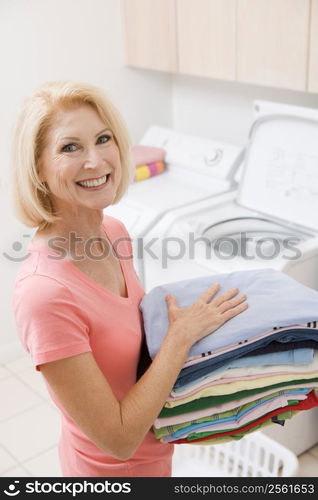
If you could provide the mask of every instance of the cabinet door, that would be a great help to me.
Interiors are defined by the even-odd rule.
[[[121,4],[124,24],[126,64],[137,67],[173,72],[176,71],[176,48],[175,25],[175,0],[122,0]]]
[[[238,0],[237,25],[237,81],[275,87],[279,87],[303,91],[306,89],[308,42],[308,32],[310,9],[310,0]]]
[[[177,36],[178,58],[178,72],[185,74],[189,74],[222,79],[235,80],[235,8],[236,0],[177,0]]]
[[[312,0],[311,17],[310,39],[309,58],[309,70],[308,87],[308,91],[318,93],[318,0]]]

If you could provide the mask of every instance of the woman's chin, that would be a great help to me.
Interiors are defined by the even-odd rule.
[[[91,202],[85,203],[83,205],[90,209],[95,210],[102,210],[113,204],[113,202],[115,198],[115,196],[111,196],[113,197],[108,197],[100,200],[96,200]]]

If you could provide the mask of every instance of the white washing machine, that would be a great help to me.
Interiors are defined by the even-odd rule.
[[[275,115],[262,117],[254,122],[245,156],[242,178],[238,189],[173,211],[163,217],[148,234],[145,243],[149,251],[145,252],[145,286],[147,291],[160,283],[199,276],[199,274],[228,272],[240,269],[271,267],[287,273],[301,282],[318,290],[318,191],[318,122],[307,118]]]
[[[134,261],[135,267],[140,279],[144,283],[143,253],[144,245],[144,239],[148,232],[164,215],[179,207],[187,206],[204,199],[210,200],[214,195],[231,191],[235,186],[234,175],[244,156],[244,148],[217,140],[191,136],[179,133],[167,128],[152,126],[145,134],[140,142],[141,145],[159,147],[166,151],[166,168],[164,172],[156,176],[132,184],[126,194],[120,202],[105,209],[105,214],[113,216],[121,220],[126,226],[133,241]]]
[[[270,267],[286,273],[306,285],[318,289],[318,120],[301,116],[267,114],[257,119],[252,126],[246,151],[242,176],[238,190],[222,194],[209,200],[203,200],[191,206],[180,208],[162,218],[148,234],[145,243],[150,251],[145,252],[145,287],[146,291],[160,284],[208,274],[226,273],[237,270]],[[263,431],[299,454],[318,442],[318,409],[302,412],[289,422],[283,431],[275,425]]]

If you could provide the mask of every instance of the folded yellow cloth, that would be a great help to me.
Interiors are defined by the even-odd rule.
[[[144,180],[161,173],[165,170],[165,164],[164,160],[166,152],[163,149],[154,147],[138,145],[134,145],[131,150],[134,164],[136,168],[135,173],[134,181],[139,181]]]
[[[136,167],[134,181],[138,181],[143,180],[161,173],[165,170],[165,163],[162,161],[157,161],[159,162],[154,162],[147,165],[141,165]]]

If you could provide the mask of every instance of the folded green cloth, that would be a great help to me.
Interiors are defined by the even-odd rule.
[[[195,411],[219,405],[229,401],[231,401],[268,391],[274,389],[290,385],[290,382],[282,382],[269,386],[248,390],[241,391],[231,394],[201,398],[172,408],[168,408],[164,407],[159,414],[159,418],[164,417],[169,417],[177,415],[185,414],[191,411]],[[292,385],[302,385],[306,388],[306,384],[313,382],[318,382],[318,378],[309,379],[293,380]]]
[[[198,432],[194,432],[190,434],[185,438],[190,441],[191,440],[197,439],[208,436],[213,436],[224,432],[224,429],[219,429],[221,430],[214,431]],[[289,401],[287,406],[297,405],[300,402],[297,400],[291,400],[293,401]],[[241,426],[242,427],[244,427],[258,421],[259,417]],[[284,415],[286,412],[279,414],[279,419],[281,420],[285,420]],[[234,428],[230,429],[226,429],[226,432],[231,432],[237,430],[241,428]],[[287,409],[287,413],[289,414],[290,413]],[[287,418],[291,418],[292,414],[291,416]],[[265,414],[264,417],[266,416]]]
[[[200,444],[201,445],[213,445],[230,442],[234,440],[240,440],[246,435],[266,427],[270,425],[274,425],[271,419],[266,420],[266,421],[243,432],[227,436],[219,437],[215,437],[210,440],[206,440],[199,442],[194,441],[194,442],[189,441],[188,445],[189,444],[196,445]],[[300,412],[299,411],[293,410],[285,413],[280,414],[280,420],[284,421],[290,419]]]
[[[234,417],[238,419],[242,414],[269,400],[282,395],[285,393],[288,394],[288,390],[284,391],[280,391],[269,394],[263,397],[259,398],[230,410],[225,411],[220,413],[216,413],[210,416],[202,417],[191,421],[187,421],[177,424],[167,426],[159,428],[158,429],[154,428],[154,431],[156,438],[160,439],[160,438],[174,433],[191,425],[193,425],[208,422],[215,423],[220,421],[222,419]],[[290,394],[291,399],[293,394]]]

